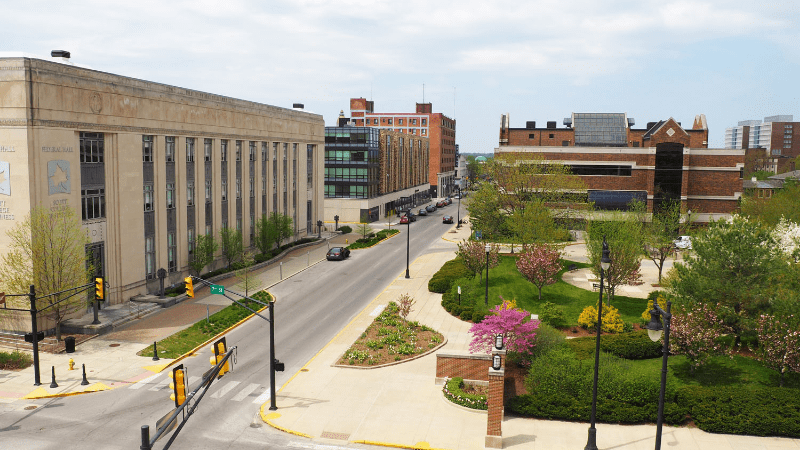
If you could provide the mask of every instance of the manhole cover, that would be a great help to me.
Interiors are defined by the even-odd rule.
[[[108,346],[110,347],[117,347],[121,345],[118,343],[113,343]]]
[[[37,406],[33,405],[29,406],[27,406],[23,409],[26,410],[33,410],[37,408]]]

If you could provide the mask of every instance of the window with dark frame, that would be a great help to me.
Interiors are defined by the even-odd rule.
[[[153,136],[143,136],[143,162],[153,162]]]
[[[175,137],[167,136],[165,139],[165,162],[174,162],[175,148]]]
[[[146,212],[154,210],[153,186],[149,184],[143,185],[144,207],[144,211]]]
[[[186,138],[186,159],[187,163],[196,161],[195,160],[195,143],[194,138]]]

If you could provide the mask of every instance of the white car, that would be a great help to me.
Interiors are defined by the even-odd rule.
[[[679,236],[678,239],[677,239],[673,241],[676,248],[681,249],[692,249],[691,237],[689,236]]]

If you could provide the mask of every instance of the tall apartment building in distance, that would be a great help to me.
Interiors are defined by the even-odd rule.
[[[85,250],[110,286],[106,300],[115,305],[139,294],[157,292],[159,268],[166,269],[166,285],[180,282],[187,274],[198,234],[218,235],[222,227],[241,230],[245,248],[253,246],[254,224],[262,215],[275,211],[292,217],[297,237],[312,233],[315,222],[323,217],[323,166],[324,122],[320,115],[216,95],[78,67],[66,62],[23,57],[0,58],[0,199],[7,213],[0,216],[0,252],[8,251],[7,231],[23,220],[33,206],[73,209],[91,241]],[[220,253],[207,270],[223,266]]]
[[[431,196],[428,180],[429,168],[429,139],[420,135],[399,132],[394,130],[350,125],[350,120],[340,115],[337,127],[325,127],[325,220],[333,220],[336,215],[342,222],[373,222],[392,213],[411,208],[429,201]]]
[[[375,127],[428,138],[430,142],[430,157],[428,181],[430,185],[431,197],[443,197],[448,195],[454,190],[455,174],[455,167],[457,158],[456,143],[456,121],[440,113],[432,113],[432,103],[417,103],[415,113],[374,113],[374,102],[361,98],[350,98],[350,113],[353,126]]]
[[[645,201],[650,212],[667,199],[679,199],[687,209],[697,213],[698,220],[705,221],[729,214],[737,208],[742,189],[743,150],[723,149],[708,149],[708,130],[704,114],[696,116],[691,128],[685,128],[672,118],[649,123],[643,128],[633,128],[635,121],[623,113],[574,113],[563,121],[565,128],[558,128],[555,121],[548,121],[546,127],[536,127],[536,122],[528,121],[525,128],[511,128],[508,114],[502,115],[498,146],[494,153],[530,153],[571,166],[572,172],[582,178],[588,189],[588,199],[599,209],[624,209],[633,198]]]
[[[727,128],[725,134],[725,148],[745,149],[747,154],[747,171],[765,170],[777,173],[789,172],[800,168],[796,167],[795,160],[800,154],[800,122],[793,122],[793,115],[777,115],[765,117],[763,121],[755,120],[740,121],[736,127]]]

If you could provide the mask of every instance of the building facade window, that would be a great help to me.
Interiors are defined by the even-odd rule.
[[[211,161],[212,157],[212,139],[210,139],[206,138],[205,140],[204,138],[204,161]]]
[[[153,162],[153,136],[143,136],[143,162]]]
[[[313,171],[314,163],[313,159],[316,145],[307,144],[307,165],[306,163],[307,170],[307,189],[311,189],[313,186]]]
[[[226,179],[221,181],[221,199],[223,202],[227,201],[227,196],[228,188],[227,181]]]
[[[171,209],[175,208],[175,187],[174,183],[167,183],[166,188],[166,205],[167,209]]]
[[[236,181],[236,198],[239,199],[241,198],[241,180],[237,178]]]
[[[194,182],[188,182],[187,185],[187,204],[188,206],[192,206],[194,205],[194,201],[195,189]]]
[[[105,196],[103,187],[98,189],[81,189],[82,213],[82,220],[84,221],[106,218]]]
[[[103,133],[87,133],[81,133],[80,146],[80,163],[104,163],[104,137]]]
[[[250,177],[249,181],[249,185],[250,197],[253,198],[255,197],[255,179],[252,177]]]
[[[235,160],[237,161],[241,161],[242,143],[242,141],[241,140],[237,140],[235,146],[236,144],[236,150]]]
[[[261,147],[261,161],[263,162],[267,160],[267,144],[266,142],[262,142]]]
[[[156,274],[155,269],[155,254],[154,237],[149,236],[145,238],[145,261],[146,279],[154,279]]]
[[[191,227],[187,229],[187,241],[188,257],[190,261],[194,261],[194,247],[195,243],[194,228]]]
[[[221,140],[221,161],[223,162],[227,161],[228,145],[228,140]]]
[[[186,138],[186,161],[189,162],[194,162],[195,160],[195,142],[194,138]]]
[[[249,145],[249,161],[256,161],[256,142],[250,140]]]
[[[173,272],[177,271],[177,245],[174,232],[170,232],[167,236],[168,246],[168,252],[167,250],[168,258],[168,272],[172,273]]]
[[[211,180],[206,180],[205,183],[205,198],[206,202],[211,202],[212,200],[212,184]]]
[[[153,187],[152,185],[144,185],[143,189],[144,199],[144,211],[146,212],[154,210]]]
[[[175,137],[167,136],[165,140],[165,158],[166,162],[174,162],[175,148]]]

